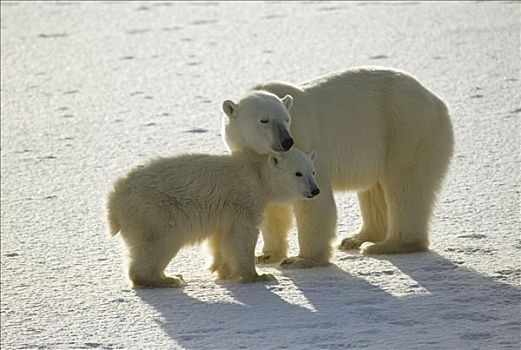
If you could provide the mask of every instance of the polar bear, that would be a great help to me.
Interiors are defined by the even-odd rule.
[[[286,83],[274,82],[256,86],[235,103],[229,99],[223,102],[224,117],[222,134],[227,147],[232,153],[245,149],[250,149],[260,154],[275,151],[283,153],[294,145],[303,150],[314,149],[317,154],[317,179],[322,195],[314,201],[295,203],[294,208],[298,228],[299,256],[283,260],[282,264],[289,268],[301,268],[327,264],[332,254],[331,243],[335,236],[337,216],[333,190],[357,190],[363,222],[360,232],[353,237],[343,239],[340,249],[360,249],[363,254],[380,254],[422,251],[428,248],[428,228],[436,194],[447,171],[453,150],[453,132],[447,108],[439,98],[406,73],[391,69],[375,67],[362,67],[331,74],[297,86]],[[291,209],[283,206],[268,206],[262,230],[265,243],[260,262],[272,263],[286,258],[286,236],[291,224]]]
[[[129,254],[129,277],[135,287],[156,287],[181,286],[185,283],[180,275],[169,277],[163,271],[181,247],[209,238],[210,247],[214,260],[210,270],[225,279],[237,279],[244,282],[272,279],[271,275],[258,275],[255,268],[255,247],[258,237],[258,230],[266,205],[270,202],[288,203],[294,200],[312,198],[318,195],[320,191],[315,180],[314,153],[306,154],[296,149],[283,154],[259,155],[250,151],[236,152],[232,155],[189,154],[171,158],[160,158],[134,169],[127,175],[118,179],[108,197],[108,220],[112,236],[120,232]]]

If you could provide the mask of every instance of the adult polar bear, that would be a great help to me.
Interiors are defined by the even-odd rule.
[[[294,206],[298,229],[299,256],[281,261],[287,268],[303,268],[327,264],[332,254],[331,244],[336,232],[336,209],[333,190],[357,190],[363,222],[360,233],[341,242],[340,249],[359,249],[365,254],[403,253],[426,250],[428,246],[428,228],[436,194],[447,171],[453,149],[453,132],[447,108],[441,100],[412,77],[397,70],[373,67],[363,67],[325,76],[298,86],[276,82],[257,86],[235,103],[229,100],[222,104],[226,115],[223,125],[223,137],[231,152],[246,148],[262,153],[287,150],[293,145],[305,151],[314,150],[316,154],[317,179],[322,194],[312,201],[296,202]],[[259,261],[270,263],[286,258],[286,237],[291,224],[291,207],[271,206],[265,211],[265,221],[262,228],[265,245]]]

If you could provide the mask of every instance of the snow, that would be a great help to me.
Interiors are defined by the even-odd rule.
[[[520,101],[520,6],[514,2],[379,2],[153,3],[122,2],[26,3],[1,2],[1,349],[146,349],[419,349],[517,349],[521,348]],[[137,163],[156,155],[170,155],[191,151],[217,153],[226,152],[220,137],[221,102],[256,84],[274,79],[300,83],[328,72],[360,65],[392,66],[410,72],[447,102],[453,116],[457,148],[432,224],[432,252],[403,255],[365,257],[352,252],[335,251],[331,267],[286,272],[273,265],[260,266],[258,270],[275,274],[276,283],[240,285],[215,280],[207,271],[208,259],[204,247],[196,246],[183,250],[168,267],[169,273],[182,273],[188,283],[184,289],[131,290],[125,275],[125,257],[119,239],[106,233],[104,203],[111,181]],[[338,241],[357,231],[361,220],[354,193],[338,193]],[[291,254],[297,254],[296,233],[291,231]]]

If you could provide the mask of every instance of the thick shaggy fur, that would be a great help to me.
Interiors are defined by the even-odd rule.
[[[283,155],[258,155],[252,152],[239,152],[232,155],[215,155],[193,154],[170,158],[160,158],[134,169],[127,175],[117,180],[108,197],[108,221],[113,235],[120,232],[128,249],[129,261],[129,277],[135,287],[182,286],[184,282],[181,276],[166,276],[163,271],[181,247],[210,238],[210,246],[214,259],[211,270],[218,273],[220,278],[235,279],[245,282],[269,279],[268,275],[257,275],[254,262],[254,251],[258,236],[258,230],[265,207],[271,201],[287,203],[293,200],[314,196],[310,193],[317,188],[314,178],[314,166],[309,156],[295,149]],[[294,176],[296,172],[303,173],[301,177]]]
[[[322,195],[315,201],[296,203],[294,207],[298,227],[300,255],[284,262],[289,267],[308,267],[327,263],[331,256],[331,243],[335,236],[337,216],[333,190],[357,190],[363,221],[360,233],[341,242],[341,249],[360,249],[364,254],[400,253],[427,250],[429,245],[428,232],[436,194],[446,173],[453,150],[453,132],[447,108],[441,100],[412,77],[402,72],[383,68],[359,68],[329,75],[298,86],[285,83],[268,83],[256,87],[234,104],[235,117],[226,116],[222,133],[231,152],[249,148],[260,154],[280,149],[268,146],[280,142],[275,135],[266,136],[270,141],[269,145],[255,141],[268,132],[256,123],[247,122],[268,114],[276,122],[289,128],[296,147],[304,150],[313,149],[317,154],[317,178]],[[272,208],[267,209],[263,232],[266,244],[262,261],[273,262],[286,256],[286,237],[290,222],[288,209]],[[288,109],[291,109],[291,120],[286,123]],[[278,105],[267,110],[265,104]],[[287,102],[292,97],[289,108]]]

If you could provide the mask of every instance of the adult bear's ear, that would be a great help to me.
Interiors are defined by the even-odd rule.
[[[230,100],[225,100],[222,105],[222,108],[225,114],[230,118],[235,117],[237,116],[236,112],[237,108],[237,104]]]
[[[308,152],[305,153],[310,157],[313,162],[315,162],[315,161],[317,157],[317,155],[315,151],[311,150]]]
[[[292,111],[290,110],[292,109],[294,100],[292,96],[291,95],[287,95],[282,98],[282,102],[283,102],[285,106],[288,111]]]
[[[269,153],[268,159],[269,165],[273,167],[279,167],[282,161],[282,159],[279,155],[275,153],[271,153],[270,155]]]

